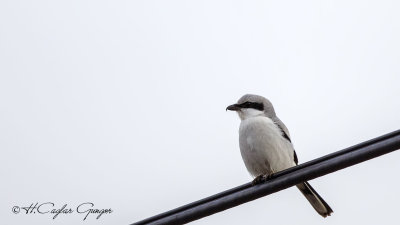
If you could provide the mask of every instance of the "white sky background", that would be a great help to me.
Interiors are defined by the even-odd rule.
[[[106,1],[34,1],[2,0],[0,4],[0,173],[0,215],[3,224],[128,224],[245,183],[252,180],[243,164],[238,147],[239,118],[233,112],[225,112],[225,108],[246,93],[261,94],[272,101],[279,116],[289,128],[301,163],[398,129],[400,124],[400,63],[400,3],[396,1]],[[259,224],[398,224],[400,154],[396,152],[312,181],[313,186],[333,208],[334,214],[326,220],[319,216],[297,189],[291,188],[197,221],[192,224]],[[21,206],[50,201],[60,207],[65,203],[72,208],[88,200],[100,208],[111,208],[115,211],[96,220],[93,215],[84,222],[82,214],[61,215],[53,221],[50,215],[14,215],[10,209],[15,205]]]

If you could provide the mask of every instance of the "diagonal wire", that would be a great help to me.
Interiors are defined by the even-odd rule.
[[[400,147],[400,130],[398,130],[387,134],[361,143],[307,162],[280,172],[274,174],[273,179],[259,185],[252,186],[251,182],[242,185],[217,194],[180,207],[137,222],[131,225],[152,224],[178,224],[187,223],[192,221],[227,209],[287,188],[302,182],[322,176],[336,171],[365,161],[399,149]]]

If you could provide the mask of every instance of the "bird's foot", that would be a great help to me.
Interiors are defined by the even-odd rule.
[[[253,186],[259,184],[263,182],[263,176],[265,175],[260,175],[256,177],[252,182],[252,184]]]
[[[272,179],[273,175],[274,174],[271,174],[267,175],[260,175],[255,178],[252,182],[253,186],[264,182],[269,180]]]

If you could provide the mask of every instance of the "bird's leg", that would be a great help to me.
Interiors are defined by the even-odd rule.
[[[267,181],[273,178],[273,173],[270,173],[272,174],[267,175],[264,177],[265,181]]]
[[[264,175],[260,175],[256,177],[252,182],[252,184],[253,186],[259,184],[263,182],[263,179]]]
[[[269,180],[273,178],[273,174],[270,174],[266,175],[260,175],[255,178],[252,182],[253,185],[256,185],[264,182]]]

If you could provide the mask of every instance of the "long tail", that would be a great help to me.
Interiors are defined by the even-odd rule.
[[[296,185],[310,203],[315,210],[322,216],[324,217],[329,216],[333,211],[330,207],[323,199],[312,187],[308,182],[306,182]]]

